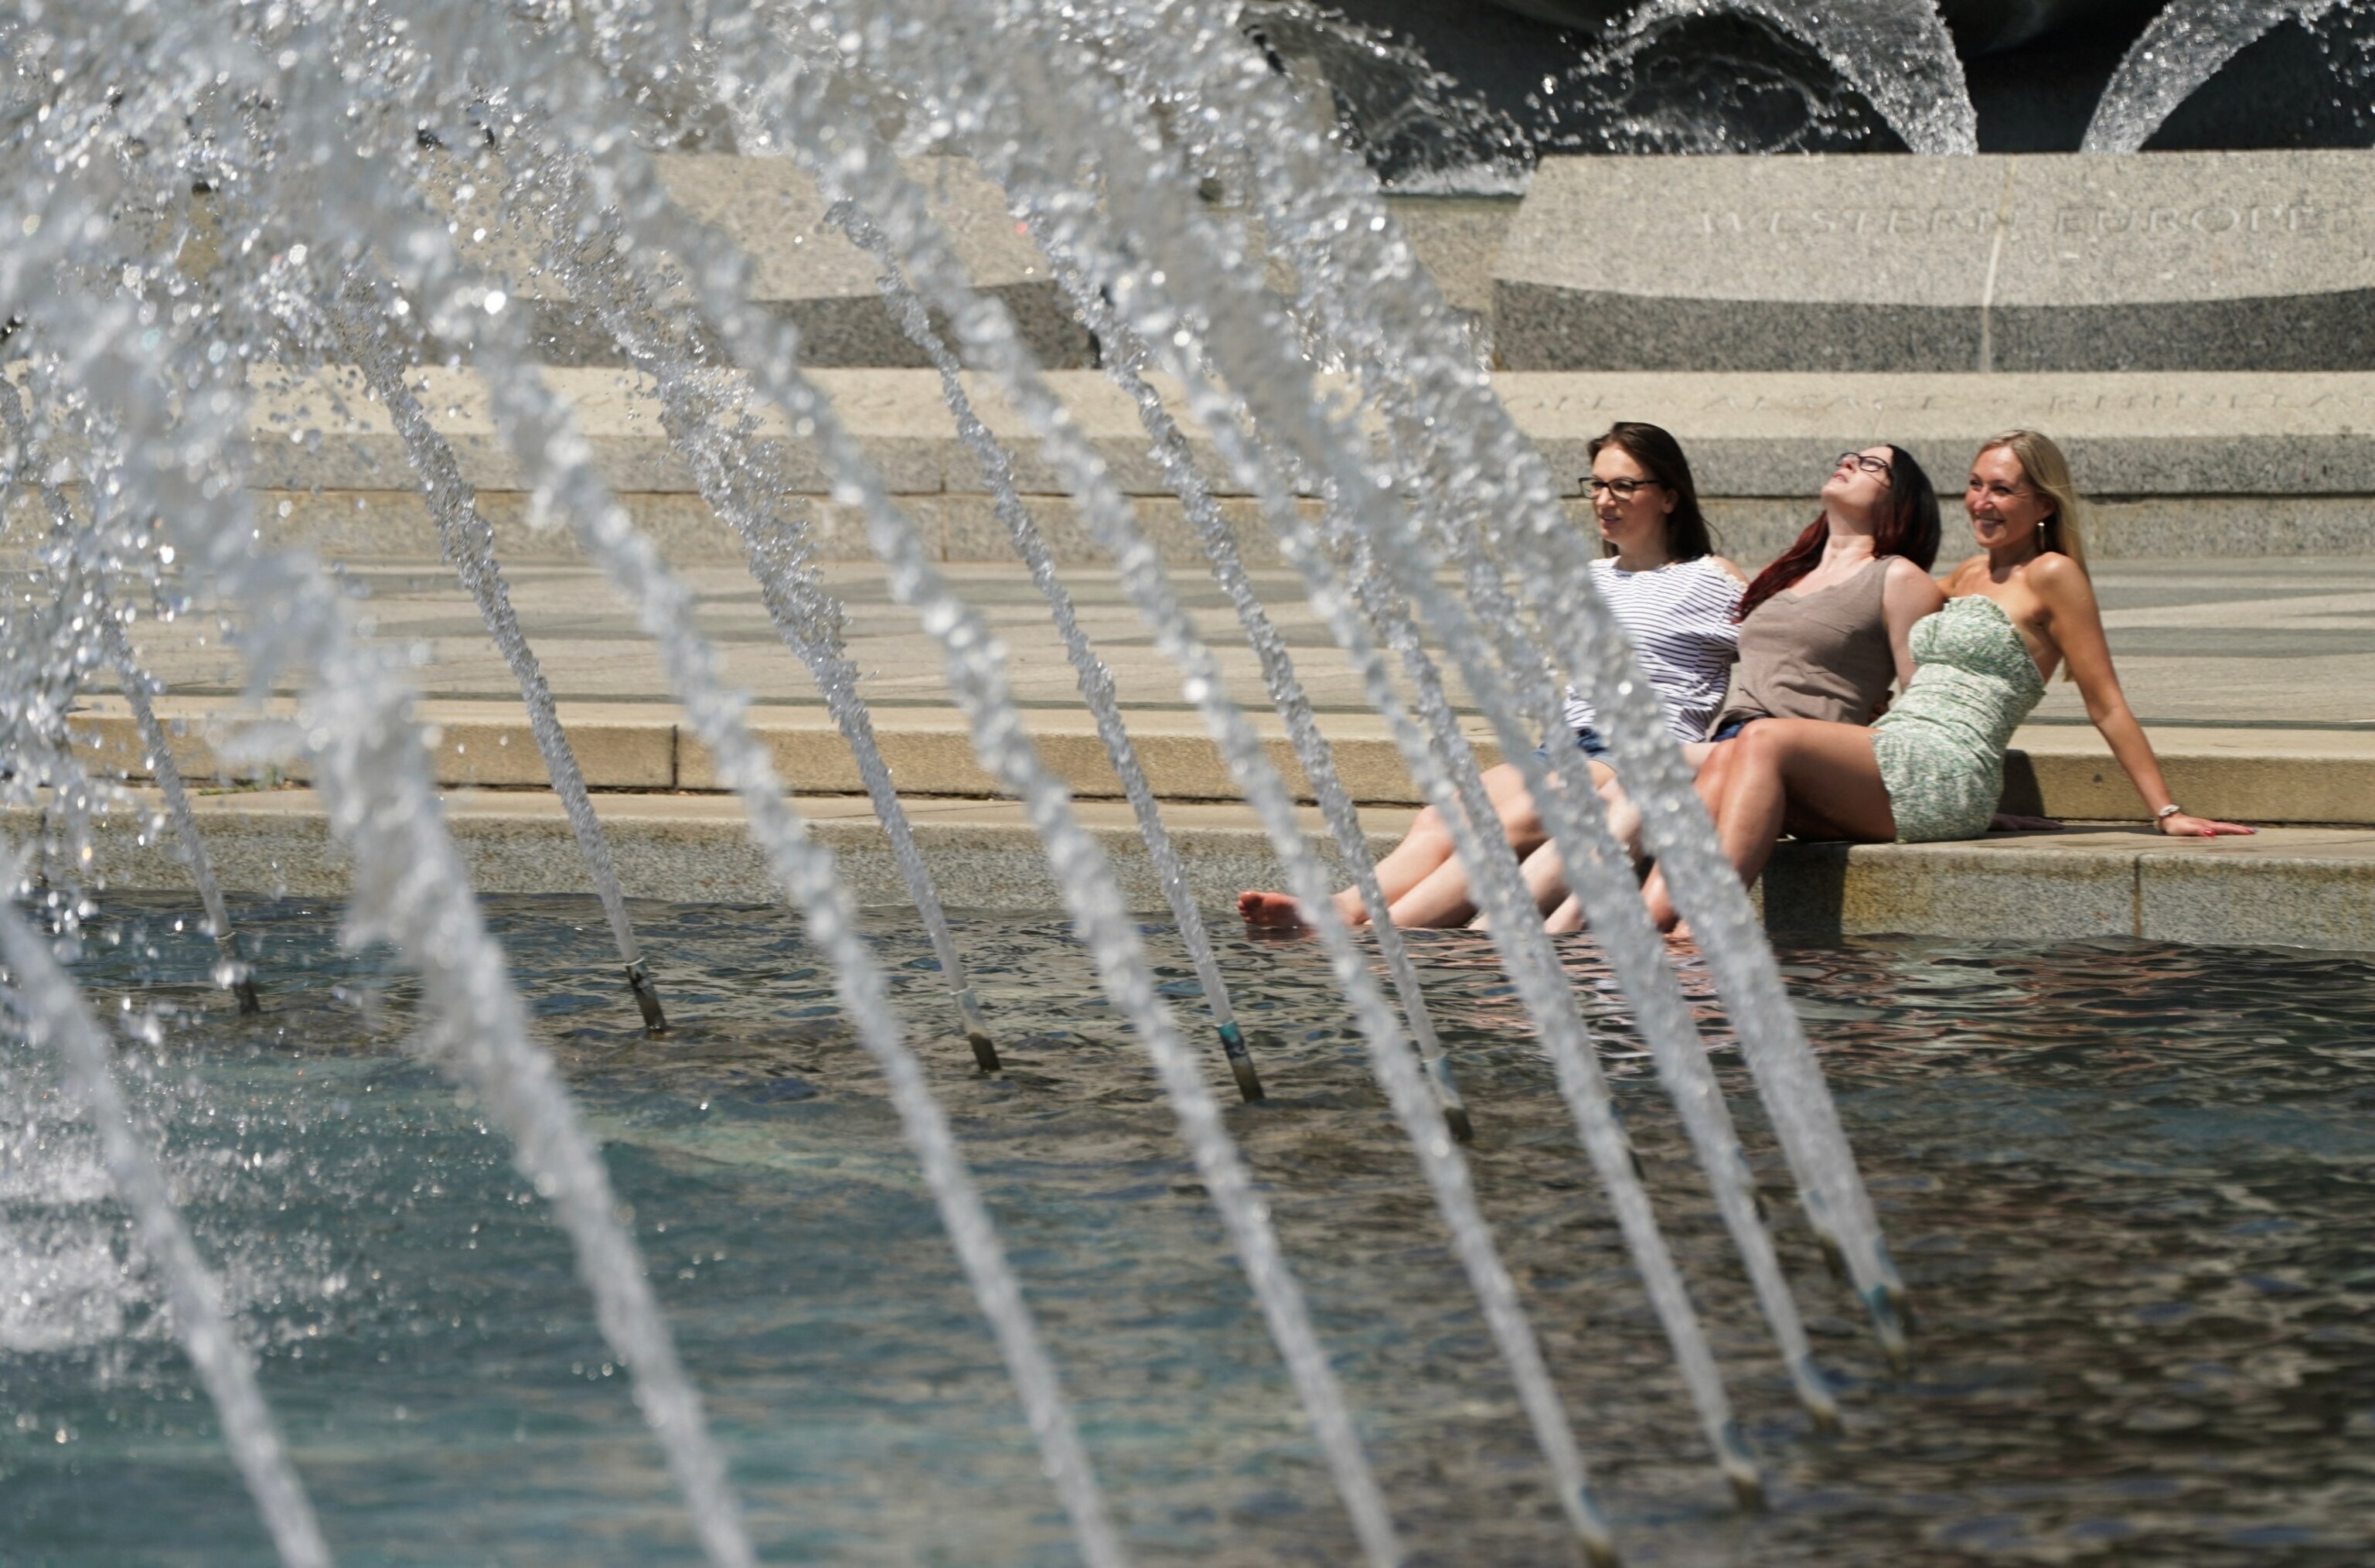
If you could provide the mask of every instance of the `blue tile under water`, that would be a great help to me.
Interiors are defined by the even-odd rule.
[[[1681,1136],[1588,939],[1565,948],[1661,1213],[1769,1481],[1765,1515],[1732,1511],[1532,1035],[1482,937],[1441,932],[1414,944],[1479,1130],[1472,1173],[1627,1557],[1635,1564],[2357,1563],[2375,1553],[2375,965],[2348,956],[2126,943],[1861,942],[1781,954],[1914,1296],[1918,1364],[1893,1376],[1813,1244],[1703,974],[1688,973],[1821,1360],[1846,1391],[1846,1433],[1819,1437],[1798,1410]],[[121,900],[92,923],[77,968],[95,1002],[161,1031],[124,1062],[207,1255],[225,1278],[340,1562],[360,1566],[693,1563],[700,1556],[559,1233],[479,1109],[406,1055],[417,991],[380,953],[339,950],[335,910],[289,902],[240,912],[260,943],[267,1016],[241,1021],[204,984],[210,950],[176,904]],[[780,912],[653,904],[636,914],[675,1032],[643,1038],[591,902],[497,899],[488,906],[542,1032],[596,1131],[770,1562],[1059,1565],[1078,1560],[1002,1372],[872,1067],[835,1018],[829,977]],[[1146,1066],[1060,921],[958,920],[1009,1069],[986,1080],[950,1026],[922,937],[886,914],[868,926],[1080,1411],[1085,1439],[1139,1562],[1339,1564],[1356,1550],[1287,1383]],[[1463,1565],[1569,1562],[1558,1506],[1462,1275],[1313,947],[1233,942],[1222,957],[1273,1098],[1230,1110],[1417,1562]],[[0,1049],[0,1561],[14,1568],[229,1568],[270,1555],[85,1134],[20,1044]],[[1160,927],[1148,942],[1184,1016],[1195,996],[1185,954]]]

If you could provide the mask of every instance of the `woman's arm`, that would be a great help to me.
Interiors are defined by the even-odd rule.
[[[1927,572],[1908,560],[1895,558],[1886,562],[1887,576],[1884,584],[1884,617],[1900,691],[1909,685],[1915,669],[1908,641],[1914,623],[1943,607],[1945,593]]]
[[[2047,632],[2077,685],[2089,717],[2142,797],[2159,831],[2175,836],[2214,836],[2253,832],[2249,827],[2178,812],[2157,816],[2172,801],[2154,752],[2126,702],[2114,668],[2091,584],[2083,570],[2066,557],[2048,552],[2026,568],[2026,581],[2048,608]]]

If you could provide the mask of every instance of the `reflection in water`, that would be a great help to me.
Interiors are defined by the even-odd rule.
[[[1920,1312],[1916,1374],[1892,1381],[1810,1244],[1702,973],[1689,972],[1826,1364],[1846,1387],[1844,1437],[1808,1432],[1610,977],[1586,938],[1564,948],[1661,1208],[1773,1486],[1769,1515],[1736,1518],[1704,1460],[1666,1352],[1516,1001],[1482,937],[1419,932],[1416,950],[1478,1115],[1475,1176],[1633,1562],[1847,1564],[1967,1562],[2359,1562],[2375,1482],[2375,970],[2359,958],[2097,942],[1991,947],[1912,940],[1783,951]],[[255,912],[275,1010],[243,1023],[207,987],[206,938],[131,903],[94,925],[81,976],[109,1007],[164,1008],[141,1090],[199,1233],[263,1352],[266,1385],[346,1562],[688,1562],[697,1555],[549,1220],[473,1108],[396,1053],[416,1010],[412,982],[333,947],[333,914],[290,902]],[[525,991],[597,1126],[771,1561],[1059,1564],[1074,1558],[1003,1376],[873,1074],[837,1019],[825,969],[777,912],[647,905],[636,921],[667,953],[674,1035],[647,1043],[584,977],[602,971],[603,923],[592,901],[490,901]],[[944,1023],[927,942],[888,918],[874,932],[921,1043],[1080,1405],[1084,1433],[1140,1562],[1294,1563],[1343,1561],[1346,1527],[1155,1088],[1060,923],[962,922],[1010,1070],[984,1080]],[[1313,946],[1246,942],[1224,953],[1248,1030],[1267,1038],[1273,1101],[1229,1112],[1311,1295],[1396,1509],[1423,1562],[1558,1562],[1564,1530],[1505,1376]],[[42,1564],[249,1563],[263,1550],[212,1432],[76,1123],[18,1081],[0,1085],[0,1540]],[[1164,984],[1193,995],[1186,955],[1152,930]]]

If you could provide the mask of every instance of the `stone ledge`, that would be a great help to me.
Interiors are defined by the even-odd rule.
[[[2264,825],[2375,823],[2375,732],[2156,727],[2149,733],[2173,794],[2193,810]],[[562,703],[561,714],[590,789],[707,792],[721,788],[706,752],[681,729],[669,704]],[[2019,732],[2007,765],[2006,809],[2087,822],[2132,819],[2142,810],[2127,780],[2092,728],[2033,725]],[[439,783],[453,787],[544,789],[549,782],[522,707],[513,703],[428,701],[419,712],[432,725]],[[903,796],[980,798],[1003,793],[975,763],[964,722],[952,707],[886,707],[872,713],[877,737]],[[1192,713],[1126,711],[1130,736],[1159,799],[1235,802],[1241,797],[1213,742]],[[858,793],[862,788],[845,743],[821,706],[754,708],[751,721],[786,786],[797,794]],[[1356,803],[1414,808],[1424,803],[1381,720],[1372,714],[1329,713],[1321,717],[1339,774]],[[1085,708],[1029,709],[1023,718],[1044,759],[1079,798],[1117,799],[1122,793]],[[212,740],[246,711],[224,700],[163,699],[158,710],[174,734],[174,758],[189,778],[254,782],[264,776],[255,766],[219,755]],[[122,700],[98,697],[75,720],[100,767],[139,780],[149,771]],[[1273,763],[1306,803],[1312,798],[1282,726],[1268,711],[1248,711]],[[1468,717],[1462,728],[1486,767],[1501,759],[1484,721]]]
[[[2016,423],[2039,426],[2063,442],[2089,495],[2375,494],[2375,372],[2075,373],[1498,372],[1491,384],[1518,427],[1541,446],[1570,495],[1577,490],[1582,445],[1618,418],[1665,424],[1687,445],[1704,494],[1813,499],[1827,462],[1843,447],[1884,436],[1958,464],[1981,439]],[[382,410],[349,371],[311,375],[264,366],[254,375],[253,485],[266,490],[404,491],[413,488],[402,447]],[[814,378],[896,494],[982,493],[978,466],[953,433],[935,371],[890,369],[816,370]],[[647,378],[614,370],[549,368],[546,377],[573,407],[608,477],[623,491],[689,494],[691,478],[669,449]],[[1047,380],[1126,493],[1168,494],[1131,403],[1098,371],[1053,371]],[[433,367],[410,372],[436,425],[450,440],[471,484],[502,493],[523,487],[474,372]],[[967,383],[985,422],[1016,447],[1018,488],[1029,494],[1063,490],[1019,416],[976,377]],[[771,413],[752,439],[776,455],[796,492],[823,496],[832,489],[812,442],[796,437]],[[1241,493],[1200,442],[1195,448],[1217,493]]]
[[[2097,510],[2088,548],[2097,559],[2375,554],[2375,374],[1841,375],[1496,372],[1495,391],[1553,468],[1577,526],[1590,526],[1577,489],[1589,441],[1616,419],[1649,419],[1684,440],[1724,550],[1745,562],[1762,561],[1790,541],[1810,518],[1821,477],[1838,451],[1885,438],[1908,445],[1947,488],[1980,440],[2015,425],[2047,429],[2063,443]],[[436,558],[438,536],[384,413],[342,375],[297,376],[267,367],[258,371],[251,472],[263,537],[337,557]],[[813,372],[939,560],[1010,561],[974,460],[954,436],[932,371],[868,369]],[[623,504],[673,561],[741,561],[741,545],[703,501],[663,439],[647,386],[620,371],[562,368],[547,374],[576,409],[598,464]],[[434,368],[415,371],[509,562],[583,562],[568,529],[532,526],[530,500],[470,372]],[[1097,371],[1051,371],[1049,378],[1168,562],[1200,563],[1201,553],[1151,455],[1132,406]],[[866,558],[862,520],[837,502],[810,445],[764,419],[754,442],[775,453],[821,560]],[[1055,475],[1004,404],[976,385],[984,418],[1015,444],[1020,486],[1058,560],[1101,560]],[[1276,566],[1279,556],[1256,506],[1199,446],[1205,474],[1250,565]],[[41,530],[22,526],[10,535],[12,558]]]
[[[2375,951],[2375,830],[2272,830],[2252,839],[2183,843],[2134,828],[1912,846],[1784,845],[1759,890],[1770,928],[1790,937],[1904,935],[2006,940],[2125,935],[2164,940]],[[682,902],[772,902],[762,859],[748,841],[737,802],[718,796],[597,796],[621,882],[631,896]],[[345,861],[311,792],[285,790],[200,797],[200,823],[226,886],[238,893],[336,897],[346,890]],[[1011,802],[912,802],[917,839],[951,906],[1051,912],[1061,906],[1035,834]],[[588,890],[565,819],[550,796],[461,791],[444,797],[443,810],[478,890],[487,893],[583,893]],[[1165,808],[1197,902],[1222,920],[1237,890],[1279,883],[1277,857],[1243,807],[1180,805]],[[845,881],[860,902],[898,906],[906,901],[883,836],[863,798],[832,796],[794,801],[816,837],[834,849]],[[124,817],[102,831],[91,874],[102,887],[186,889],[188,874],[170,850],[148,837],[149,821]],[[1132,909],[1160,911],[1162,899],[1125,807],[1082,801],[1078,813],[1114,863]],[[1382,808],[1363,813],[1373,853],[1382,853],[1408,825],[1410,812]],[[36,825],[30,811],[0,813],[0,828],[21,842]],[[1333,867],[1316,813],[1304,813],[1306,839]]]
[[[727,796],[608,796],[595,797],[622,887],[630,897],[679,902],[777,902],[762,854],[750,843],[738,801]],[[198,796],[195,809],[220,881],[233,894],[337,897],[348,889],[348,862],[313,793],[295,788]],[[1060,892],[1021,806],[1006,802],[908,801],[913,828],[948,906],[1059,912]],[[443,797],[443,809],[475,887],[480,893],[590,893],[565,814],[550,794],[458,791]],[[1196,898],[1217,916],[1243,888],[1275,885],[1279,864],[1249,812],[1241,808],[1181,805],[1164,811]],[[886,839],[863,796],[806,796],[792,801],[812,835],[834,851],[843,879],[860,903],[904,905],[908,898]],[[112,819],[100,831],[89,878],[99,886],[173,890],[193,887],[184,865],[145,817]],[[1160,911],[1164,901],[1126,805],[1081,801],[1075,811],[1115,866],[1132,910]],[[1387,810],[1365,815],[1373,854],[1383,855],[1407,828],[1412,812]],[[0,831],[22,844],[36,829],[35,814],[15,808],[0,813]],[[1306,836],[1334,873],[1337,863],[1316,811],[1304,813]],[[143,791],[139,802],[148,814],[162,808],[158,796]]]
[[[2339,950],[2375,950],[2375,830],[2273,829],[2249,839],[2183,843],[2140,827],[2038,835],[2003,835],[1960,843],[1874,846],[1786,845],[1763,879],[1768,925],[1778,935],[1814,938],[1872,935],[2059,937],[2111,935],[2200,943],[2285,945]]]

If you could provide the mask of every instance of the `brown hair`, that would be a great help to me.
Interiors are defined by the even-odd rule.
[[[1676,562],[1701,559],[1714,552],[1711,532],[1703,513],[1689,464],[1677,440],[1660,426],[1637,421],[1618,421],[1588,444],[1588,460],[1595,460],[1603,450],[1613,446],[1627,454],[1646,472],[1651,480],[1676,494],[1676,504],[1664,522],[1667,557]],[[1605,554],[1616,554],[1616,547],[1603,542]]]
[[[1979,455],[1997,449],[2008,450],[2021,467],[2025,480],[2053,505],[2053,511],[2040,525],[2039,548],[2066,555],[2084,572],[2087,571],[2083,536],[2086,504],[2076,489],[2066,455],[2050,438],[2032,430],[2017,429],[1991,437],[1979,450]]]
[[[1890,444],[1889,502],[1874,532],[1875,557],[1901,556],[1927,572],[1934,565],[1941,540],[1942,529],[1939,502],[1931,479],[1908,452]],[[1746,589],[1733,619],[1743,620],[1768,598],[1807,576],[1818,564],[1829,536],[1827,512],[1818,514],[1795,541],[1760,572]]]

